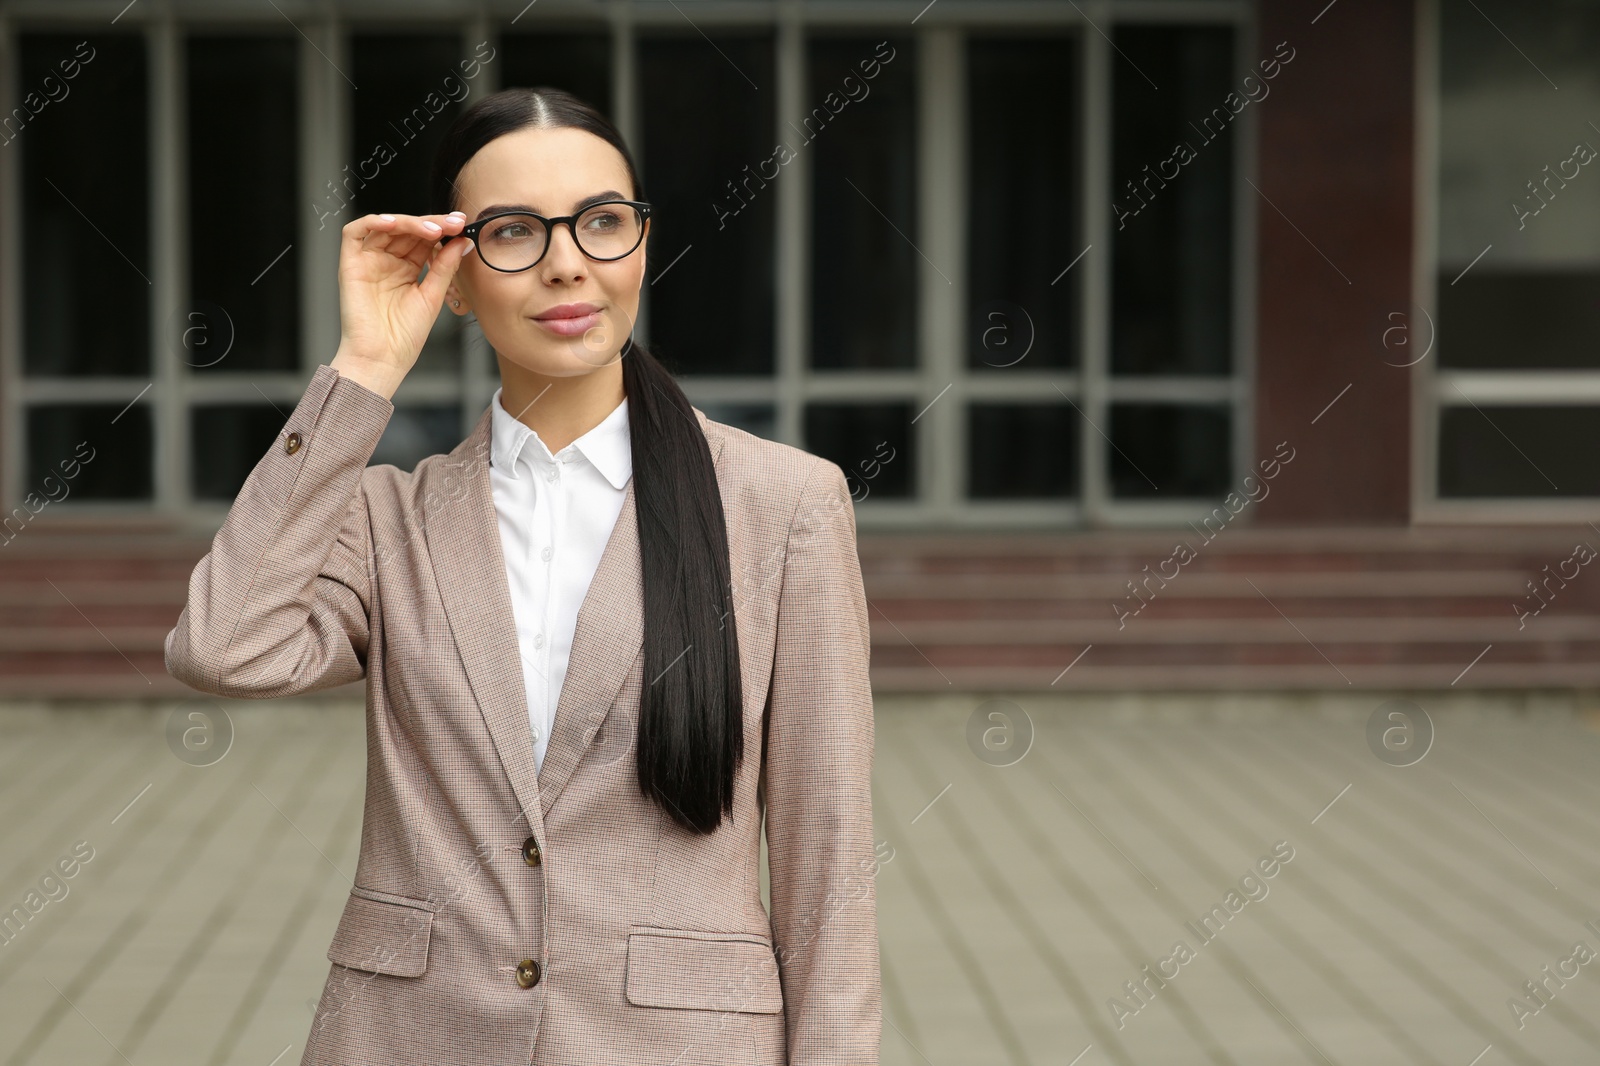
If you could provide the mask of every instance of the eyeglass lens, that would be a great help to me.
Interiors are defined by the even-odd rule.
[[[536,216],[511,214],[496,218],[483,227],[478,236],[478,249],[486,264],[501,270],[525,269],[539,260],[546,248],[547,230]],[[586,255],[596,259],[613,259],[625,256],[636,248],[642,239],[642,220],[638,209],[622,204],[598,204],[583,212],[572,227],[579,247]]]

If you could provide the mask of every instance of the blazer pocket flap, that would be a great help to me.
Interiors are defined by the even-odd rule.
[[[783,1002],[776,959],[769,940],[754,934],[658,929],[629,931],[625,990],[628,1002],[638,1006],[680,1008],[757,1013],[781,1013]]]
[[[350,894],[327,954],[330,961],[355,969],[398,976],[418,976],[425,972],[434,912],[423,907],[387,902]]]

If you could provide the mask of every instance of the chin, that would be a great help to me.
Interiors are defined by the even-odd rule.
[[[616,361],[616,353],[604,352],[591,353],[581,345],[581,338],[572,338],[570,343],[562,343],[552,346],[547,344],[532,352],[509,353],[501,349],[495,349],[507,362],[531,373],[546,377],[577,377],[602,369]]]

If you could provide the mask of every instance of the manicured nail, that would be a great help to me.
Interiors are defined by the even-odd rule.
[[[385,221],[395,221],[395,216],[391,214],[381,214],[380,218]]]
[[[431,221],[424,221],[423,224],[424,228],[435,231],[439,231],[441,228],[438,224]]]

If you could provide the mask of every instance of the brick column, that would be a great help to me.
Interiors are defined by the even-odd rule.
[[[1255,460],[1269,456],[1283,440],[1295,449],[1293,461],[1279,472],[1255,519],[1260,524],[1406,524],[1410,521],[1410,373],[1403,367],[1422,347],[1383,347],[1386,329],[1392,345],[1405,327],[1425,348],[1427,325],[1412,305],[1414,77],[1415,10],[1406,0],[1338,0],[1324,11],[1324,0],[1292,3],[1260,1],[1256,8],[1259,52],[1268,57],[1283,41],[1295,51],[1259,108],[1259,159],[1252,198],[1259,219]],[[1315,423],[1311,421],[1349,385],[1349,389]]]

